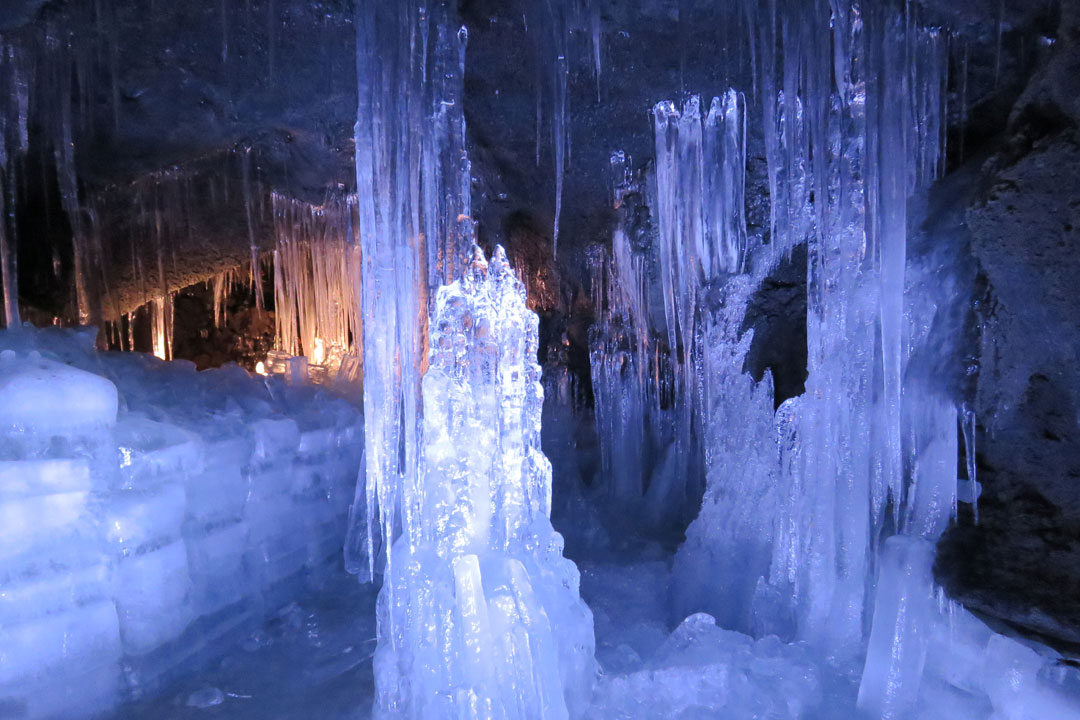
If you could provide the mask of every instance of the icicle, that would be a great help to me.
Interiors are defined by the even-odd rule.
[[[960,80],[961,86],[960,93],[959,144],[957,158],[958,166],[965,158],[965,145],[966,129],[968,121],[968,95],[969,61],[970,46],[966,36],[963,41],[963,49],[960,72]]]
[[[1000,81],[1002,62],[1002,50],[1004,26],[1005,0],[999,0],[996,24],[995,58],[994,71],[994,86],[995,90],[999,87]]]
[[[229,47],[228,41],[229,35],[227,6],[228,8],[228,0],[220,0],[220,15],[221,37],[221,60],[223,64],[228,61]]]
[[[17,328],[20,323],[17,281],[17,248],[13,237],[10,243],[7,227],[14,227],[14,223],[9,223],[9,217],[14,214],[14,206],[5,187],[3,152],[0,150],[0,209],[4,210],[0,215],[0,283],[2,283],[5,328]],[[0,144],[4,141],[0,131]]]
[[[250,273],[251,285],[255,298],[256,310],[261,312],[264,307],[262,281],[258,257],[258,248],[255,236],[251,191],[251,180],[250,157],[252,149],[249,145],[243,149],[242,161],[243,185],[246,221],[250,252]]]
[[[601,101],[602,52],[602,34],[600,10],[599,6],[594,4],[590,11],[590,22],[593,57],[594,72],[596,80],[597,90],[597,102]]]
[[[15,229],[16,192],[14,170],[15,164],[14,151],[26,149],[26,95],[16,67],[13,49],[0,42],[0,284],[3,295],[4,326],[8,328],[18,327],[20,323],[18,299],[17,268],[17,240]],[[2,102],[5,94],[9,97],[14,96],[16,108],[14,127]],[[14,148],[9,148],[11,135],[15,135]]]
[[[153,347],[152,351],[155,356],[165,361],[172,360],[174,309],[173,294],[167,294],[161,297],[155,298],[151,303],[151,332]]]
[[[552,125],[555,159],[555,215],[553,231],[553,255],[557,256],[558,241],[561,218],[567,148],[569,142],[567,122],[568,118],[568,84],[569,68],[566,54],[565,41],[560,46],[561,53],[556,58],[554,85],[554,103]]]
[[[966,403],[962,406],[961,419],[962,434],[966,461],[968,498],[972,507],[974,522],[977,526],[979,520],[978,505],[978,500],[980,493],[980,487],[977,480],[976,471],[977,458],[976,451],[976,415],[974,410]]]

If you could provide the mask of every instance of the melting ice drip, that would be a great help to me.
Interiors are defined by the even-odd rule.
[[[562,556],[563,538],[550,526],[551,466],[539,447],[543,395],[537,358],[538,316],[526,308],[524,288],[509,266],[503,248],[497,247],[489,266],[478,247],[463,278],[438,290],[431,321],[429,366],[423,380],[423,444],[417,485],[402,489],[403,534],[394,542],[379,603],[379,644],[375,660],[377,709],[393,717],[563,718],[579,715],[588,703],[594,676],[592,614],[579,595],[579,574],[573,563]]]

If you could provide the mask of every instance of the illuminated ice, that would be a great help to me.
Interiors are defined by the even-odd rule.
[[[478,247],[465,277],[439,290],[432,315],[429,366],[423,380],[424,437],[418,486],[404,488],[402,495],[403,532],[393,545],[379,602],[379,644],[375,659],[377,713],[390,717],[441,719],[450,717],[563,718],[580,716],[589,699],[594,677],[592,614],[579,596],[579,574],[573,563],[562,556],[563,540],[550,524],[551,468],[540,449],[540,423],[543,395],[536,361],[538,317],[525,306],[524,289],[507,264],[503,249],[498,246],[489,266]]]

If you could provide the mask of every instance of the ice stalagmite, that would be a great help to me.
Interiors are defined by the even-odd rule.
[[[379,600],[379,644],[375,659],[377,716],[411,718],[563,718],[579,715],[588,702],[594,675],[592,614],[579,595],[579,574],[573,563],[562,556],[563,538],[550,526],[551,466],[539,448],[543,393],[536,356],[539,318],[526,307],[524,289],[508,265],[502,248],[498,246],[489,266],[478,247],[463,278],[439,289],[431,319],[429,366],[423,380],[423,439],[420,467],[415,483],[402,488],[401,510],[404,526],[391,551],[390,566]]]

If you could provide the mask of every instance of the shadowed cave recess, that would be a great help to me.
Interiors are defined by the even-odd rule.
[[[1038,720],[1080,718],[1080,339],[1074,279],[1080,271],[1080,1],[1057,0],[5,0],[0,14],[0,720],[594,718]]]

